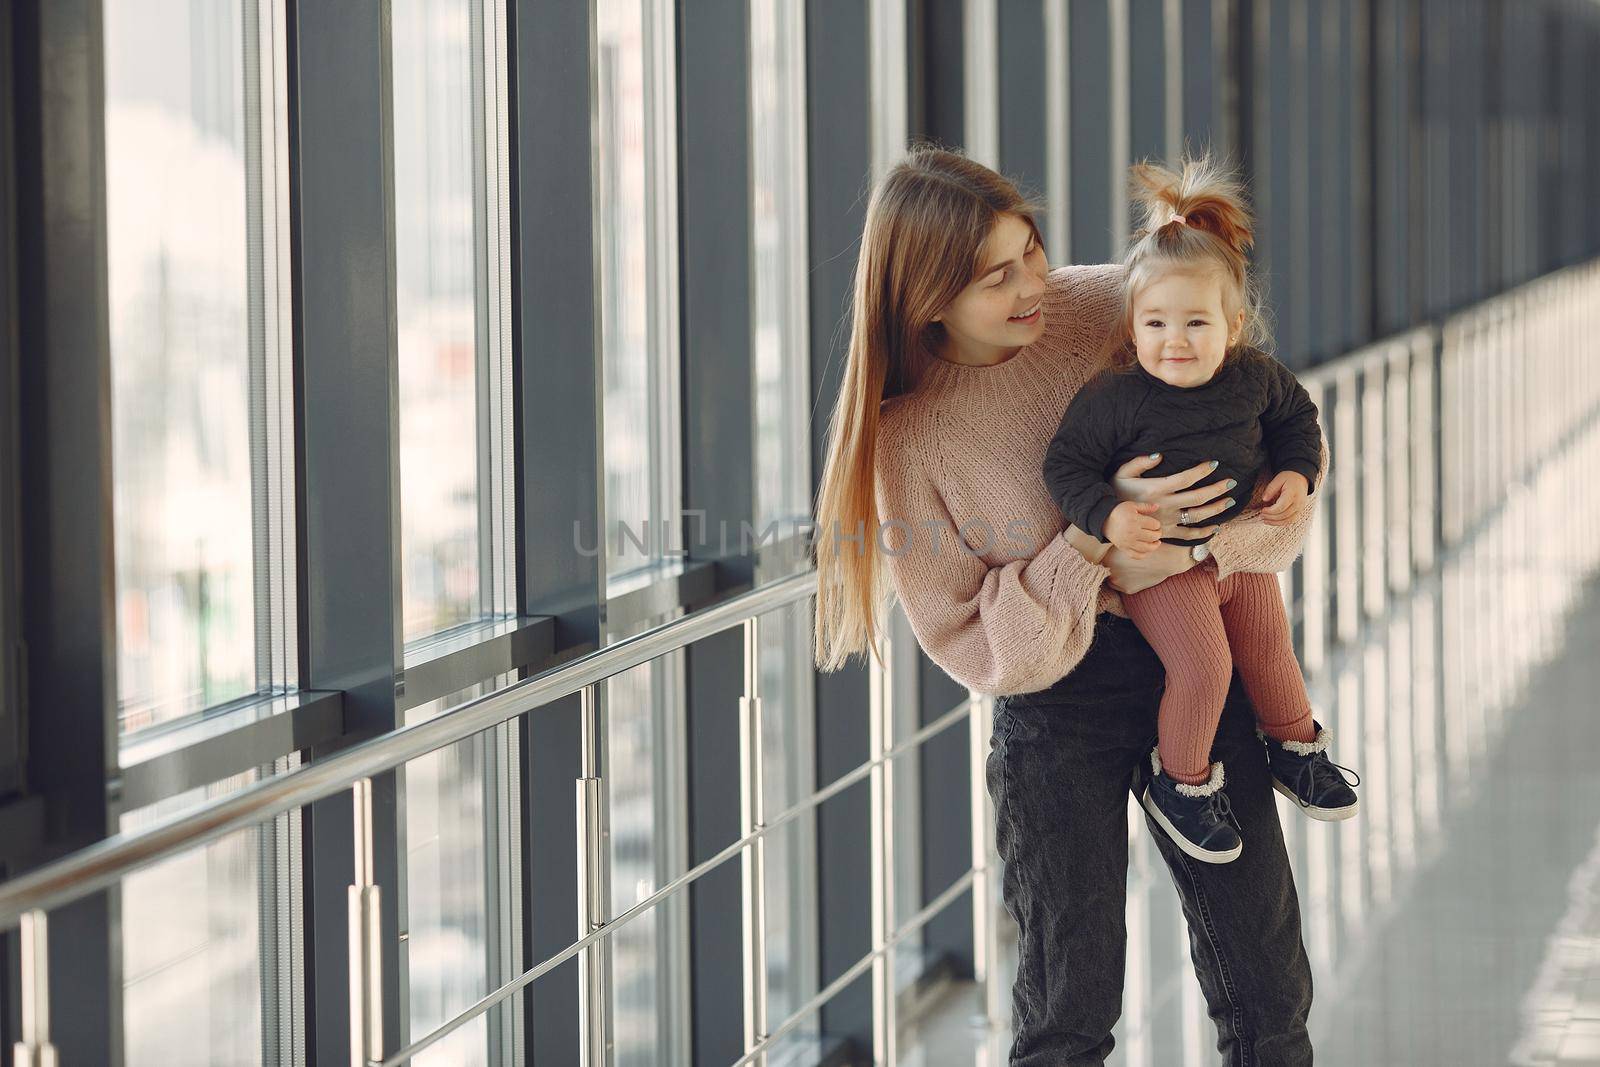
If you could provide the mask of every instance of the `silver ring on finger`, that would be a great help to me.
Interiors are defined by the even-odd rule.
[[[1188,523],[1187,509],[1181,509],[1179,517],[1179,525],[1187,525]]]

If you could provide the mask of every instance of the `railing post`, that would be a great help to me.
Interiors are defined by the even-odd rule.
[[[14,1045],[14,1067],[59,1067],[57,1052],[49,1038],[48,949],[47,919],[44,912],[35,910],[22,915],[20,922],[21,988],[21,1019],[22,1039]]]
[[[583,937],[605,926],[609,910],[609,830],[605,786],[602,775],[606,733],[600,707],[599,683],[592,683],[581,691],[582,776],[577,781],[577,863],[578,937]],[[579,956],[580,1022],[580,1063],[585,1067],[601,1067],[609,1063],[612,1045],[609,1012],[610,985],[609,946],[603,939],[584,949]]]
[[[374,881],[373,799],[371,778],[362,778],[353,785],[354,835],[354,884],[348,887],[349,925],[350,1046],[352,1067],[362,1067],[383,1057],[381,902],[380,888]]]
[[[895,931],[894,844],[893,821],[893,762],[883,757],[894,745],[893,642],[886,633],[881,644],[885,658],[883,663],[869,665],[870,725],[869,755],[876,762],[870,773],[871,908],[873,949],[876,953],[872,967],[873,1033],[873,1059],[877,1067],[892,1067],[896,1062],[895,952],[887,946]]]
[[[744,959],[744,1041],[747,1054],[766,1039],[768,1028],[765,875],[766,839],[763,835],[742,851],[742,908]],[[757,832],[765,826],[764,781],[763,775],[764,757],[760,679],[759,617],[753,616],[743,622],[744,695],[740,701],[741,812],[742,836]],[[765,1067],[765,1053],[751,1061],[758,1067]]]
[[[990,827],[992,822],[986,779],[987,758],[993,725],[993,700],[975,690],[969,690],[971,841],[973,884],[974,979],[982,988],[983,1022],[990,1031],[1003,1023],[1002,1002],[1003,995],[996,893],[997,857],[991,845]]]

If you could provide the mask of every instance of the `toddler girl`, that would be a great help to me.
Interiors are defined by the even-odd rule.
[[[1108,482],[1116,468],[1134,456],[1159,453],[1161,462],[1146,473],[1161,477],[1211,460],[1218,478],[1243,489],[1203,522],[1222,524],[1243,511],[1259,478],[1272,472],[1262,498],[1268,520],[1287,520],[1308,504],[1320,466],[1321,438],[1317,408],[1289,370],[1261,349],[1267,338],[1245,258],[1252,241],[1251,221],[1239,185],[1207,158],[1182,162],[1181,173],[1147,163],[1133,168],[1135,195],[1147,219],[1126,256],[1123,329],[1114,340],[1109,366],[1082,388],[1068,405],[1047,451],[1043,472],[1048,491],[1071,523],[1139,559],[1163,541],[1190,546],[1201,563],[1144,591],[1122,597],[1129,615],[1158,654],[1166,672],[1151,779],[1140,800],[1184,852],[1206,862],[1225,863],[1240,856],[1243,842],[1228,816],[1223,766],[1208,759],[1235,665],[1254,706],[1275,786],[1315,819],[1339,820],[1356,814],[1357,795],[1326,754],[1330,733],[1314,721],[1275,575],[1238,572],[1220,581],[1202,542],[1163,538],[1150,506],[1119,500]]]

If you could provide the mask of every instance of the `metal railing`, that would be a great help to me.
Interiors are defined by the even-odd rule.
[[[763,807],[759,617],[815,595],[814,570],[787,577],[625,640],[420,723],[398,729],[135,832],[121,833],[0,885],[0,930],[21,925],[24,990],[18,1067],[54,1064],[46,990],[48,911],[112,886],[141,868],[340,792],[354,791],[355,880],[349,889],[351,1063],[357,1067],[390,1067],[406,1062],[560,965],[578,956],[583,1063],[606,1063],[610,979],[605,941],[618,930],[731,859],[741,859],[746,1054],[740,1063],[761,1063],[776,1043],[868,969],[873,972],[874,1044],[884,1062],[890,1062],[894,1037],[893,947],[926,924],[973,886],[976,976],[993,987],[998,954],[983,768],[993,703],[978,693],[904,740],[895,742],[890,665],[870,664],[872,758],[771,818]],[[582,757],[577,792],[579,936],[561,951],[532,966],[417,1040],[386,1054],[383,1046],[381,894],[374,881],[371,777],[574,694],[581,697]],[[606,790],[602,773],[606,730],[595,688],[606,679],[738,625],[743,628],[745,691],[740,701],[742,837],[617,915],[609,915]],[[768,836],[864,779],[870,779],[872,816],[873,950],[778,1025],[769,1027],[766,1008],[765,846]],[[964,720],[969,723],[973,768],[973,864],[918,915],[896,925],[893,913],[893,762]],[[997,991],[984,1003],[998,1005]]]
[[[871,971],[874,1061],[895,1063],[894,948],[972,888],[975,970],[988,1023],[1002,1020],[995,872],[984,770],[994,707],[979,693],[903,740],[895,738],[893,664],[870,664],[870,759],[775,815],[763,803],[759,618],[814,596],[816,575],[806,571],[759,587],[413,725],[387,733],[136,832],[121,833],[0,886],[0,930],[21,926],[22,988],[18,1067],[54,1064],[46,980],[48,911],[114,885],[136,870],[350,788],[355,801],[355,878],[349,894],[351,1061],[357,1067],[390,1067],[406,1062],[568,960],[579,957],[583,1063],[604,1064],[610,1031],[607,939],[619,929],[736,856],[741,861],[745,1052],[738,1064],[763,1063],[777,1042],[861,976]],[[1302,376],[1323,411],[1334,460],[1303,558],[1284,582],[1307,671],[1316,672],[1333,646],[1357,640],[1364,619],[1376,618],[1451,546],[1462,544],[1503,505],[1503,487],[1522,479],[1592,421],[1600,407],[1600,367],[1582,351],[1578,332],[1600,306],[1600,266],[1590,263],[1540,279],[1446,319],[1361,349]],[[371,777],[574,694],[581,696],[582,754],[577,792],[579,934],[565,949],[525,970],[411,1044],[386,1053],[382,1047],[380,892],[372,877]],[[596,687],[608,678],[736,626],[743,628],[744,690],[740,700],[741,837],[619,914],[610,915],[604,725]],[[765,868],[768,837],[862,780],[870,782],[872,950],[776,1025],[767,1017]],[[934,901],[901,923],[894,914],[894,769],[896,761],[965,719],[970,733],[971,864]],[[1587,477],[1577,491],[1594,496]]]

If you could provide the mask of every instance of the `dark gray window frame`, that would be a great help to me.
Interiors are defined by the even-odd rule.
[[[518,584],[523,614],[548,616],[553,622],[552,662],[600,648],[607,611],[603,552],[584,556],[578,545],[599,545],[604,528],[600,322],[591,107],[595,98],[593,5],[508,0],[511,147],[512,279],[517,476]],[[523,958],[531,964],[565,949],[578,932],[575,780],[581,775],[580,700],[575,696],[540,710],[537,734],[527,716],[520,719],[521,811],[524,847]],[[577,1063],[580,1049],[578,963],[574,958],[524,991],[527,1062]],[[568,265],[589,262],[588,272]]]
[[[810,288],[811,388],[815,412],[831,411],[838,397],[844,365],[845,318],[870,181],[871,155],[869,116],[862,102],[870,99],[867,13],[864,6],[810,4],[806,8],[807,116],[809,151],[807,165]],[[825,986],[872,949],[868,895],[860,893],[860,873],[870,854],[868,786],[861,782],[819,807],[816,817],[819,936],[819,983]],[[868,759],[869,696],[866,669],[857,666],[815,675],[816,788],[822,788]],[[821,1024],[824,1035],[870,1040],[872,1015],[869,983],[863,978],[822,1008]],[[819,483],[826,459],[826,418],[811,419],[813,481]]]
[[[379,0],[354,0],[337,5],[291,4],[288,10],[290,129],[290,176],[300,624],[298,636],[302,687],[343,691],[346,737],[368,737],[399,726],[397,679],[402,664],[398,560],[398,427],[388,41],[385,5]],[[318,802],[302,812],[307,1047],[319,1063],[349,1058],[347,888],[354,880],[352,799],[347,793]],[[374,879],[384,896],[383,943],[398,946],[404,897],[399,774],[391,771],[373,779]],[[383,969],[384,1046],[398,1047],[406,1007],[392,959]]]
[[[19,493],[33,504],[20,515],[21,633],[26,643],[27,780],[42,798],[47,827],[39,854],[14,859],[9,874],[100,839],[115,829],[116,814],[106,786],[116,772],[116,664],[111,516],[101,503],[110,498],[112,441],[109,420],[110,355],[106,249],[103,41],[100,0],[41,1],[12,7],[15,57],[17,352],[26,354],[18,371]],[[49,948],[49,996],[55,1004],[73,1004],[73,1026],[56,1028],[52,1035],[62,1062],[120,1063],[122,1037],[120,952],[114,935],[120,921],[120,890],[110,890],[52,912]]]
[[[10,166],[0,166],[0,804],[22,788],[22,649],[20,644],[18,543],[19,501],[17,483],[20,446],[18,395],[18,354],[15,255],[15,210],[14,175]],[[0,87],[0,160],[16,160],[13,127],[14,86]],[[0,71],[14,71],[11,21],[0,17]]]
[[[1107,2],[1073,3],[1069,8],[1069,57],[1068,62],[1071,159],[1077,161],[1073,167],[1070,188],[1071,247],[1053,253],[1055,262],[1098,263],[1109,261],[1117,244],[1112,233],[1119,227],[1111,217],[1115,197],[1112,190],[1110,156],[1113,139],[1111,128],[1111,16]]]

